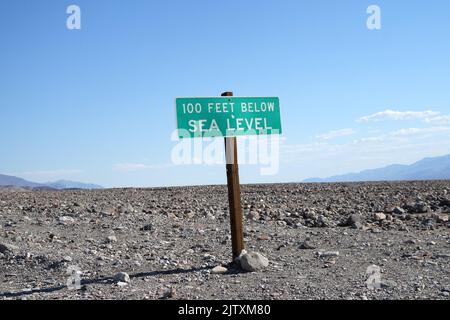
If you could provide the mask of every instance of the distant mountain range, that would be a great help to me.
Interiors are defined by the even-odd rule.
[[[43,183],[37,183],[26,180],[18,177],[5,175],[0,174],[0,187],[17,187],[35,189],[55,189],[59,190],[68,189],[100,189],[103,187],[95,184],[89,184],[78,182],[65,180],[61,180],[53,182]]]
[[[374,181],[396,181],[429,180],[446,180],[450,179],[450,155],[431,158],[426,158],[410,165],[392,165],[382,168],[370,170],[366,170],[358,173],[352,173],[324,178],[313,178],[304,180],[304,182],[351,182]]]
[[[327,178],[312,178],[304,180],[303,182],[352,182],[375,181],[401,181],[424,180],[450,180],[450,154],[445,156],[430,158],[426,158],[410,165],[402,165],[396,164],[381,168],[362,171],[358,173],[352,173],[341,175],[332,176]],[[66,180],[61,180],[53,182],[43,183],[32,182],[18,177],[0,174],[0,188],[9,187],[14,187],[32,189],[53,189],[57,190],[70,189],[102,189],[103,187],[99,185],[78,182]]]

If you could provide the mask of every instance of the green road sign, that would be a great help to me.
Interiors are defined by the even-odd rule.
[[[255,98],[247,97],[214,97],[212,98],[176,98],[176,104],[177,124],[178,134],[180,138],[212,137],[229,137],[249,135],[257,135],[282,134],[280,114],[279,98],[273,97],[259,97]]]

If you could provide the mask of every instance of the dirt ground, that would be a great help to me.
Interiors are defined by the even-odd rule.
[[[246,249],[260,253],[269,259],[269,267],[257,272],[243,272],[231,264],[231,247],[227,192],[225,186],[185,187],[178,188],[44,191],[0,189],[0,299],[359,299],[449,299],[450,291],[450,181],[434,182],[242,185],[242,200]],[[229,269],[224,274],[214,274],[211,269],[221,265]]]

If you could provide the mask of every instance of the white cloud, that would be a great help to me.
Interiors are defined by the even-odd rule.
[[[426,121],[431,118],[439,116],[440,113],[429,110],[425,111],[396,111],[388,109],[384,111],[380,112],[367,116],[362,117],[358,119],[358,122],[377,122],[387,120],[422,120]]]
[[[366,137],[352,141],[353,144],[365,143],[384,142],[388,140],[392,140],[401,138],[402,139],[417,139],[424,138],[436,135],[443,133],[450,133],[450,127],[430,127],[426,128],[404,128],[394,131],[388,132],[388,133],[375,136]]]
[[[437,125],[449,125],[450,123],[450,115],[443,115],[441,116],[437,116],[425,119],[425,122],[430,124]]]
[[[114,171],[123,172],[130,172],[146,170],[158,170],[170,167],[174,165],[170,164],[150,165],[138,163],[121,163],[113,165],[113,169]]]
[[[330,140],[339,137],[347,136],[352,135],[356,133],[356,131],[351,128],[345,128],[347,129],[335,130],[323,134],[317,135],[316,138],[324,140]]]
[[[436,134],[450,132],[450,127],[431,127],[429,128],[410,128],[400,129],[400,130],[389,133],[389,136],[394,137],[403,136],[401,137],[412,136],[427,136],[431,134]]]
[[[397,149],[408,148],[413,148],[420,152],[419,144],[425,143],[430,145],[430,140],[437,144],[446,145],[442,142],[449,139],[436,139],[439,135],[446,134],[450,134],[450,127],[443,127],[411,128],[405,128],[374,136],[365,137],[348,142],[339,144],[325,143],[327,142],[318,143],[291,145],[287,144],[282,146],[281,150],[284,160],[292,160],[314,156],[326,157],[327,158],[339,154],[345,154],[355,156],[364,152],[382,152],[393,151]]]

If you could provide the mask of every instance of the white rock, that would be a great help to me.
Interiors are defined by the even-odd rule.
[[[115,242],[117,242],[117,237],[113,235],[107,237],[107,241],[110,243]]]
[[[269,266],[269,260],[265,257],[259,253],[255,252],[248,252],[243,251],[239,257],[238,259],[241,266],[243,270],[251,272],[259,271]]]
[[[69,216],[63,216],[58,219],[59,223],[65,225],[75,223],[75,219]]]
[[[217,266],[215,267],[211,270],[212,275],[213,274],[223,274],[227,272],[228,270],[228,269],[222,266]]]
[[[319,251],[316,253],[318,257],[322,258],[337,257],[339,256],[339,251]]]

